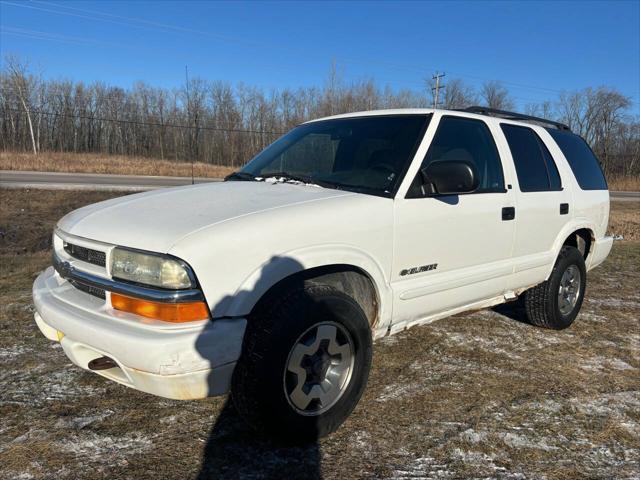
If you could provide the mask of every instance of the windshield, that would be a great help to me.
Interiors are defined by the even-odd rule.
[[[428,121],[428,115],[398,115],[349,118],[314,122],[297,127],[265,149],[246,165],[233,179],[280,177],[317,184],[322,186],[388,196],[393,194],[414,155]]]

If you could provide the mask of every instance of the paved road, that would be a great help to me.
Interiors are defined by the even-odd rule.
[[[188,177],[154,176],[126,175],[98,174],[41,172],[27,171],[13,171],[1,170],[0,175],[0,187],[13,188],[69,189],[126,191],[136,191],[149,190],[175,186],[188,185],[192,183],[192,179]],[[221,179],[195,177],[195,183],[201,183],[217,181]]]
[[[640,201],[640,192],[612,191],[611,196],[612,200],[619,201],[636,201],[636,202]]]
[[[191,177],[151,176],[127,175],[97,174],[65,173],[22,171],[11,171],[1,170],[0,175],[0,187],[11,188],[74,189],[124,191],[136,191],[149,190],[174,186],[188,185],[192,183]],[[640,192],[614,192],[610,193],[613,201],[627,201],[640,202]],[[195,183],[201,183],[221,181],[220,179],[195,177]]]

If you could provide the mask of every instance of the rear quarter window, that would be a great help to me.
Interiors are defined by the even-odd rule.
[[[581,189],[586,190],[607,190],[607,184],[603,172],[597,159],[585,140],[573,133],[554,129],[547,129],[547,130],[559,147],[566,158],[575,177]]]

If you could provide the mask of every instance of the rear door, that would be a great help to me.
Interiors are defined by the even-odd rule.
[[[516,229],[513,250],[514,278],[509,282],[512,289],[533,285],[544,280],[549,271],[549,266],[555,262],[553,246],[562,229],[572,216],[570,189],[564,187],[556,164],[545,143],[533,128],[501,122],[500,128],[507,142],[517,176],[515,217]]]

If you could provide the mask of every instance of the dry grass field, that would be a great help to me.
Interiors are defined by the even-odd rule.
[[[191,164],[187,162],[179,162],[157,159],[124,156],[93,154],[82,154],[51,152],[44,152],[36,156],[29,153],[7,152],[0,152],[0,170],[11,170],[80,173],[94,173],[138,175],[181,176],[191,176]],[[230,167],[200,163],[194,163],[194,173],[196,177],[222,178],[241,167]],[[608,179],[609,189],[613,191],[640,191],[640,177],[636,176],[629,177],[614,177]]]
[[[640,242],[637,203],[613,203],[612,232],[625,231],[625,240],[616,242],[609,260],[590,273],[585,303],[575,325],[564,331],[547,331],[525,324],[518,304],[456,316],[379,340],[375,345],[373,366],[367,392],[350,418],[335,434],[309,447],[284,447],[258,437],[241,422],[225,397],[185,402],[162,399],[128,389],[71,365],[57,343],[47,341],[34,326],[30,287],[35,276],[50,263],[50,238],[53,225],[64,212],[115,195],[95,192],[0,190],[0,360],[0,479],[142,478],[433,478],[437,479],[490,478],[519,479],[636,478],[640,476],[640,306],[637,287],[640,282]]]
[[[640,191],[640,177],[636,176],[631,176],[627,177],[615,177],[607,179],[609,190],[614,191],[633,191],[637,192]]]
[[[609,222],[609,233],[613,235],[621,235],[625,240],[640,241],[640,202],[613,202]]]
[[[44,171],[49,172],[118,174],[127,175],[182,176],[191,176],[191,164],[187,162],[177,162],[165,160],[125,156],[90,154],[84,154],[45,152],[35,156],[28,153],[0,152],[0,170]],[[238,169],[236,168],[200,163],[194,163],[194,173],[196,177],[221,178]]]

